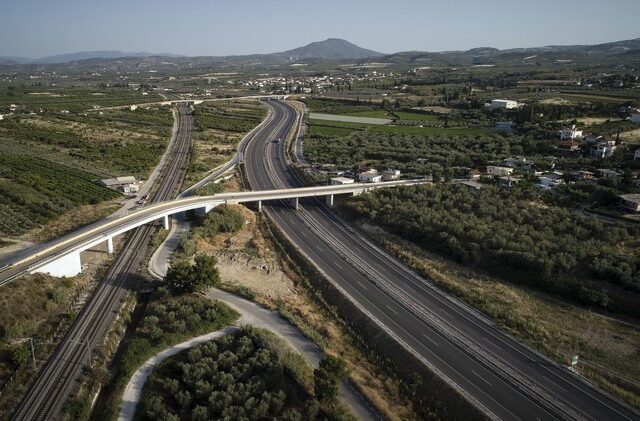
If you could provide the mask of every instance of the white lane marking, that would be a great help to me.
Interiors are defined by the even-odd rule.
[[[473,370],[471,370],[474,375],[475,375],[483,381],[490,386],[491,386],[491,383],[489,382],[484,378],[477,373]]]
[[[335,264],[338,268],[342,270],[343,268],[342,267],[339,263],[335,262]]]
[[[422,334],[424,338],[425,338],[432,343],[437,346],[440,345],[430,337],[424,333]]]
[[[544,375],[542,375],[542,377],[549,381],[553,384],[561,389],[566,392],[568,390],[559,384],[554,382],[546,376]]]
[[[397,315],[399,315],[399,313],[391,307],[389,305],[385,305],[390,311]]]

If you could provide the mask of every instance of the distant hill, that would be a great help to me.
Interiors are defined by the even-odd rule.
[[[385,54],[366,49],[358,46],[343,39],[335,38],[329,38],[323,41],[313,42],[305,46],[273,54],[279,56],[286,56],[293,60],[318,59],[326,59],[330,60],[343,59],[360,59],[384,56]]]
[[[527,48],[515,48],[502,50],[490,47],[479,47],[464,51],[443,51],[439,52],[409,51],[385,54],[360,47],[343,39],[330,38],[323,41],[313,42],[304,46],[285,51],[265,54],[189,57],[166,53],[107,51],[98,51],[78,52],[32,59],[16,57],[0,57],[0,65],[39,64],[49,64],[65,67],[66,63],[85,61],[84,65],[90,68],[94,66],[127,66],[156,67],[182,65],[201,67],[213,65],[281,65],[302,61],[315,62],[323,60],[332,61],[354,60],[363,62],[372,59],[383,62],[416,66],[447,65],[469,65],[512,64],[549,64],[561,62],[589,63],[595,60],[614,62],[622,59],[635,62],[640,59],[640,38],[593,45],[561,45]]]
[[[20,57],[0,57],[0,64],[51,64],[66,63],[74,61],[93,59],[111,59],[135,57],[150,57],[154,56],[165,57],[180,57],[179,55],[166,53],[159,53],[157,54],[145,52],[126,52],[115,50],[102,50],[98,51],[86,51],[55,55],[32,59]]]
[[[593,45],[559,45],[525,48],[515,48],[502,50],[488,47],[475,48],[464,51],[453,51],[433,52],[415,51],[399,52],[385,56],[382,61],[393,63],[410,63],[424,65],[459,65],[492,64],[511,62],[545,62],[549,63],[561,60],[566,60],[578,62],[586,62],[596,59],[614,59],[622,56],[626,57],[637,56],[640,49],[640,38]]]

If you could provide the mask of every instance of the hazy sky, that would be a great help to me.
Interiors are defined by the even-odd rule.
[[[189,55],[219,55],[261,53],[281,51],[331,37],[344,38],[363,47],[387,53],[410,50],[436,51],[489,46],[501,48],[563,44],[591,44],[640,37],[640,0],[438,0],[368,0],[231,0],[225,1],[209,0],[3,0],[0,9],[0,56],[34,57],[86,50],[109,50],[166,52]]]

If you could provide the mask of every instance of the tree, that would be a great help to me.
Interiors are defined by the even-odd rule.
[[[172,263],[167,272],[166,279],[168,285],[171,290],[176,293],[191,292],[195,290],[194,280],[192,274],[191,265],[188,260],[181,259]]]
[[[217,287],[220,283],[220,277],[219,272],[216,266],[216,259],[212,256],[202,254],[195,257],[195,264],[192,268],[196,289],[197,290],[201,290],[210,287]]]
[[[187,260],[183,259],[177,260],[172,264],[167,272],[166,280],[170,289],[176,293],[186,293],[200,291],[206,288],[219,285],[220,281],[220,277],[219,272],[216,266],[216,261],[214,257],[200,254],[194,258],[195,264],[193,265]]]
[[[347,375],[346,363],[342,359],[331,356],[328,356],[321,361],[318,368],[314,370],[315,394],[319,401],[330,402],[335,400],[338,394],[338,389],[340,381]]]
[[[12,359],[13,363],[17,366],[21,366],[26,363],[29,359],[30,355],[29,347],[23,344],[16,348],[14,350],[12,354]]]

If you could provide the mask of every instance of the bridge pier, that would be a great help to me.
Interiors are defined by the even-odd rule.
[[[327,206],[332,207],[334,206],[334,195],[332,194],[326,196],[326,202]]]
[[[107,253],[110,255],[114,253],[113,237],[108,237],[107,240]]]
[[[30,273],[46,273],[56,277],[72,277],[82,272],[82,268],[80,254],[80,250],[60,257],[55,260],[40,267]]]
[[[299,208],[299,198],[294,198],[293,201],[293,205],[295,210],[298,210]]]
[[[167,215],[166,214],[163,218],[163,226],[165,230],[169,230],[170,227],[169,222],[169,216]]]

